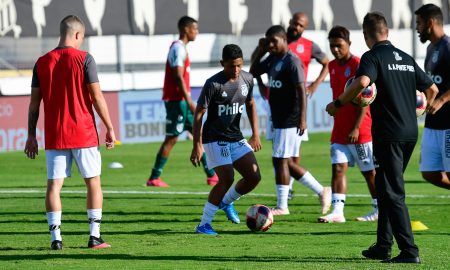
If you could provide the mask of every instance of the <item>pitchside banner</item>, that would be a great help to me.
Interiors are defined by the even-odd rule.
[[[440,6],[444,12],[444,22],[448,24],[448,1],[444,0],[425,1],[421,0],[302,0],[82,0],[0,0],[0,36],[13,36],[17,38],[27,36],[59,36],[59,21],[68,14],[74,14],[79,16],[86,22],[87,30],[87,35],[116,35],[125,34],[138,35],[171,34],[177,33],[176,22],[182,15],[188,15],[198,20],[200,25],[200,32],[205,33],[232,34],[239,35],[264,33],[269,26],[277,24],[287,25],[293,13],[301,10],[310,16],[310,30],[328,30],[334,25],[343,25],[350,29],[359,29],[365,14],[369,11],[379,11],[385,14],[389,24],[393,29],[413,27],[414,10],[425,2],[432,2]]]

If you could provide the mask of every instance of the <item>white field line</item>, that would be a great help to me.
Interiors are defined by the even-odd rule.
[[[138,194],[159,195],[206,195],[210,193],[208,192],[179,191],[149,191],[127,190],[103,190],[104,194],[132,194],[140,195]],[[0,189],[0,194],[43,194],[47,191],[44,189]],[[450,195],[434,195],[412,194],[407,194],[406,197],[413,198],[429,198],[450,199]],[[276,197],[276,193],[270,194],[264,194],[250,193],[245,196],[266,197]],[[84,194],[87,192],[84,190],[62,190],[62,193],[71,194]],[[370,197],[370,194],[347,194],[348,197]],[[317,196],[312,194],[301,194],[295,193],[295,197],[300,197]]]

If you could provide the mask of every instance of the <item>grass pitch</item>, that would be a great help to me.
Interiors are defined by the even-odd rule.
[[[378,262],[363,259],[360,252],[376,240],[376,224],[352,221],[356,216],[366,214],[370,209],[370,199],[365,182],[357,169],[350,169],[348,175],[349,196],[346,201],[345,214],[348,222],[343,224],[318,224],[319,204],[316,196],[299,184],[295,183],[296,197],[290,201],[291,216],[275,216],[275,222],[271,229],[264,233],[252,233],[246,227],[245,222],[235,225],[227,221],[223,211],[217,214],[213,224],[219,235],[215,237],[194,234],[194,228],[199,222],[209,189],[202,170],[191,165],[189,159],[192,144],[188,142],[178,142],[161,177],[172,186],[166,189],[144,187],[160,143],[117,146],[112,152],[102,149],[104,201],[102,231],[102,237],[112,245],[112,249],[94,250],[86,248],[88,239],[88,227],[85,206],[85,193],[84,183],[75,169],[73,177],[66,179],[62,197],[63,203],[62,233],[64,244],[64,251],[49,251],[50,240],[44,206],[46,175],[44,150],[35,161],[28,160],[22,152],[0,153],[0,269],[79,269],[83,268],[120,269],[384,269],[450,269],[450,193],[425,182],[418,173],[418,145],[405,175],[407,198],[411,219],[423,222],[430,229],[414,233],[423,263],[419,265],[385,265]],[[262,182],[253,192],[236,202],[236,209],[240,214],[241,220],[245,220],[245,211],[250,205],[258,203],[274,206],[276,202],[270,143],[263,141],[263,150],[256,154],[262,173]],[[329,134],[310,134],[310,141],[302,144],[302,163],[323,184],[329,185],[331,172],[329,157]],[[106,166],[113,161],[123,163],[124,169],[110,169]],[[398,251],[394,245],[393,254],[397,255]]]

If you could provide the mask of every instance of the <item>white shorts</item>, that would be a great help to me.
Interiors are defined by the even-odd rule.
[[[272,146],[272,157],[278,158],[282,158],[299,157],[300,148],[301,142],[301,136],[299,136],[297,132],[297,128],[289,128],[285,129],[274,129],[274,136]]]
[[[91,147],[89,148],[81,148],[58,150],[46,150],[46,154],[47,174],[49,180],[54,179],[59,179],[69,177],[71,176],[72,160],[75,159],[78,169],[83,178],[90,178],[101,175],[101,157],[100,152],[98,147]]]
[[[356,163],[360,169],[361,172],[371,171],[375,168],[373,156],[373,150],[372,141],[364,144],[342,144],[332,143],[330,147],[331,163],[333,164],[348,163],[349,167],[353,167]]]
[[[273,139],[274,129],[273,125],[271,112],[269,104],[267,100],[265,100],[264,103],[264,107],[267,113],[266,132],[266,138],[267,140],[271,140]],[[309,139],[308,132],[306,128],[301,138],[302,141],[308,141]]]
[[[424,128],[422,136],[421,147],[420,163],[419,168],[421,172],[435,172],[433,171],[442,172],[450,172],[450,129],[444,130],[439,130]]]
[[[203,146],[206,156],[208,167],[210,169],[220,166],[233,164],[234,162],[242,157],[248,153],[253,151],[250,145],[248,144],[246,139],[243,139],[237,142],[230,142],[220,141],[204,144]]]

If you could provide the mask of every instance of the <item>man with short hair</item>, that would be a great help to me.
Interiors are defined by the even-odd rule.
[[[170,186],[160,178],[165,165],[172,149],[176,143],[180,134],[185,131],[192,132],[193,118],[193,114],[196,106],[191,98],[190,89],[190,62],[186,46],[190,42],[194,41],[198,33],[198,22],[194,19],[188,16],[184,16],[179,19],[178,23],[179,39],[173,42],[169,50],[165,70],[165,74],[162,100],[163,98],[166,110],[166,136],[157,154],[156,159],[151,174],[146,183],[147,186],[164,187]],[[216,185],[218,178],[213,169],[208,169],[205,154],[201,159],[204,171],[207,176],[207,185]]]
[[[229,44],[223,47],[221,63],[224,69],[207,80],[200,94],[194,117],[193,140],[193,148],[191,156],[191,161],[194,166],[198,166],[203,155],[203,148],[207,154],[208,166],[215,169],[219,179],[218,183],[211,190],[207,201],[205,205],[201,221],[195,232],[199,234],[216,235],[217,233],[211,226],[212,220],[219,209],[224,210],[229,220],[236,224],[241,222],[232,202],[254,189],[261,179],[260,171],[253,151],[259,151],[261,146],[257,121],[256,106],[253,96],[253,76],[249,73],[242,70],[243,62],[243,55],[239,45]],[[252,131],[252,135],[248,142],[243,136],[239,126],[242,113],[245,105]],[[235,168],[243,177],[233,186]],[[207,110],[208,115],[202,131],[202,119]]]
[[[327,105],[326,109],[329,114],[334,116],[339,108],[348,103],[365,88],[373,83],[377,85],[377,96],[371,105],[372,120],[372,132],[374,156],[380,166],[376,168],[375,184],[378,200],[379,214],[376,243],[362,252],[363,256],[370,259],[382,260],[388,263],[420,263],[419,251],[414,241],[408,209],[405,202],[405,195],[403,175],[413,151],[418,137],[418,128],[416,114],[416,89],[425,93],[431,105],[438,91],[436,86],[431,80],[418,66],[412,57],[392,45],[388,40],[388,29],[385,17],[380,12],[370,12],[363,19],[363,32],[365,41],[370,50],[362,55],[360,65],[353,81],[339,97]],[[391,259],[391,250],[393,242],[394,236],[401,253],[397,256]]]
[[[290,213],[288,207],[288,198],[290,175],[318,194],[320,200],[322,213],[326,213],[330,206],[331,188],[325,188],[306,170],[295,162],[294,158],[299,156],[301,140],[301,136],[306,128],[306,90],[302,63],[288,47],[286,32],[282,26],[276,25],[268,28],[264,39],[258,48],[258,52],[251,66],[251,73],[257,77],[267,72],[269,79],[269,102],[274,127],[272,159],[275,170],[277,197],[277,206],[271,210],[274,215],[286,215]],[[266,54],[267,49],[271,54],[261,62],[261,58]]]
[[[51,235],[51,249],[58,250],[63,248],[60,226],[62,209],[60,194],[65,178],[71,176],[72,160],[75,160],[79,170],[84,179],[87,189],[87,212],[90,225],[90,237],[88,243],[88,248],[107,248],[112,247],[103,241],[100,235],[100,225],[102,217],[102,211],[103,197],[100,180],[101,168],[101,159],[93,107],[102,120],[106,127],[106,149],[112,149],[116,140],[107,105],[101,91],[97,74],[95,61],[89,53],[79,50],[84,40],[85,26],[79,17],[70,14],[60,22],[60,39],[58,47],[39,58],[34,67],[33,71],[31,97],[28,118],[28,137],[24,151],[30,159],[34,159],[38,153],[38,144],[36,138],[36,128],[41,100],[43,101],[45,114],[45,144],[48,182],[45,203],[49,228]]]
[[[421,144],[420,170],[424,179],[433,184],[441,188],[450,189],[450,123],[449,119],[450,113],[450,74],[449,64],[450,60],[450,37],[445,34],[443,27],[443,15],[441,9],[437,6],[433,4],[426,4],[415,11],[416,17],[416,29],[422,43],[430,41],[427,50],[424,66],[427,73],[437,85],[439,92],[432,106],[432,110],[439,110],[434,114],[427,114],[425,121]]]

